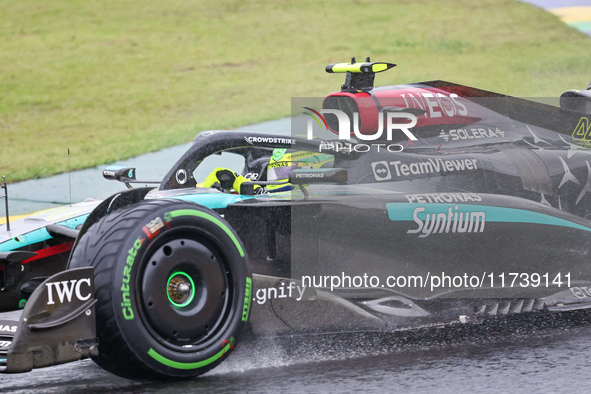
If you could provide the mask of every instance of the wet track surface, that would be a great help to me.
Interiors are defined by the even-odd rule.
[[[538,389],[547,392],[573,392],[582,390],[591,380],[588,372],[591,366],[591,317],[579,313],[540,321],[533,316],[512,321],[503,320],[493,324],[463,326],[455,329],[432,329],[413,334],[396,335],[370,334],[311,336],[303,338],[267,338],[244,344],[216,369],[197,379],[172,382],[136,382],[116,377],[102,370],[90,360],[49,368],[36,370],[27,374],[1,376],[1,392],[172,392],[285,392],[351,392],[361,390],[378,392],[531,392]]]

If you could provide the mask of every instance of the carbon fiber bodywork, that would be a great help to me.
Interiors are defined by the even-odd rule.
[[[255,335],[267,335],[378,330],[392,331],[481,321],[486,318],[517,313],[562,311],[591,308],[591,270],[589,262],[591,234],[591,157],[587,137],[591,118],[585,113],[514,98],[436,80],[427,83],[333,93],[325,102],[326,108],[360,115],[359,133],[371,135],[371,115],[406,110],[418,119],[412,130],[416,141],[396,133],[388,140],[377,138],[369,144],[361,139],[333,140],[227,131],[203,131],[155,189],[133,189],[105,200],[40,213],[13,223],[10,232],[0,225],[0,260],[3,276],[0,308],[13,309],[35,289],[46,298],[60,295],[60,313],[71,323],[83,321],[81,305],[70,306],[74,285],[90,279],[88,271],[71,280],[71,286],[45,277],[63,270],[76,236],[81,236],[97,221],[123,207],[154,199],[177,199],[205,206],[223,217],[240,238],[252,267],[253,280],[247,296],[253,304],[242,309]],[[331,169],[294,170],[283,184],[295,187],[289,192],[254,194],[254,186],[270,184],[265,175],[271,157],[278,150],[332,155]],[[241,157],[239,170],[252,181],[238,195],[201,187],[204,160],[222,153]],[[18,371],[65,361],[29,362],[25,360],[34,349],[21,348],[22,365],[8,370]],[[87,345],[79,358],[95,353],[94,331],[88,330],[81,342]],[[135,172],[118,169],[108,175],[127,174],[126,182],[134,180]],[[36,328],[22,322],[4,325],[34,332]],[[45,316],[38,317],[39,322],[56,320],[51,307]],[[0,342],[9,353],[12,333],[3,338]],[[92,316],[92,300],[78,297]],[[327,124],[338,133],[339,123],[327,116]],[[402,151],[387,150],[389,143],[403,147]],[[71,351],[68,360],[78,358]]]

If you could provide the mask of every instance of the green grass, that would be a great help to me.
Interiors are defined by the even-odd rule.
[[[6,174],[10,181],[46,176],[67,170],[67,148],[71,151],[71,168],[85,168],[190,141],[197,132],[207,129],[230,128],[289,115],[291,96],[322,96],[341,87],[343,76],[326,74],[323,69],[327,63],[347,61],[353,56],[397,63],[399,67],[376,77],[379,85],[441,79],[519,96],[557,96],[569,88],[585,88],[591,78],[591,39],[560,22],[556,17],[530,5],[512,0],[400,0],[312,1],[296,0],[244,1],[240,0],[206,1],[153,0],[148,2],[120,0],[53,0],[49,1],[1,0],[0,5],[0,175]]]

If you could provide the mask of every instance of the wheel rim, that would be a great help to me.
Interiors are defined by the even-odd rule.
[[[169,278],[167,282],[167,291],[169,302],[176,308],[181,308],[189,305],[194,298],[195,294],[195,285],[193,279],[187,273],[180,271],[175,271]]]
[[[162,344],[180,351],[193,351],[197,348],[205,347],[216,340],[226,323],[233,297],[233,280],[223,255],[207,239],[190,232],[175,231],[149,247],[142,262],[143,272],[138,277],[141,304],[140,313],[152,335]]]

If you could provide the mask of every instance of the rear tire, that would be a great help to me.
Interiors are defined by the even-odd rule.
[[[247,256],[242,244],[227,222],[215,212],[193,203],[175,200],[154,200],[142,202],[109,214],[90,227],[80,240],[72,255],[70,267],[94,266],[96,295],[97,331],[99,338],[99,355],[93,359],[100,366],[110,372],[126,378],[161,378],[197,376],[215,367],[225,359],[234,347],[247,320],[250,308],[252,278]]]

